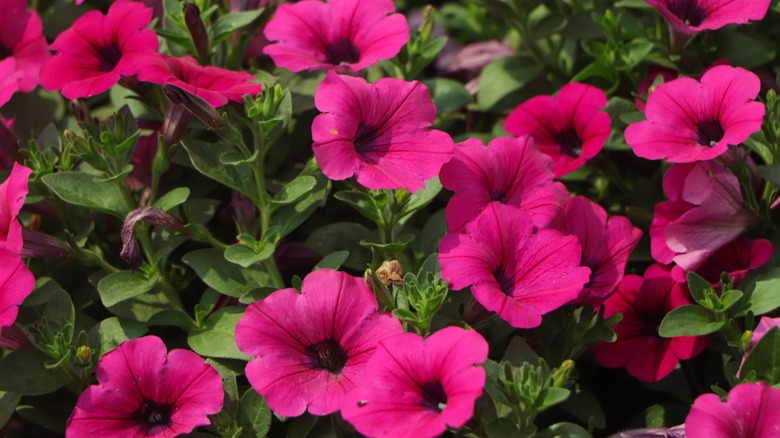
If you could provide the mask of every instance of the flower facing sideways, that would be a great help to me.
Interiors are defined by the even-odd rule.
[[[436,108],[426,87],[417,81],[409,82],[392,78],[382,79],[371,85],[361,78],[337,75],[331,71],[322,82],[315,96],[315,106],[324,113],[316,117],[312,125],[313,151],[319,165],[326,176],[334,180],[343,180],[355,175],[359,183],[370,190],[404,188],[412,192],[424,188],[424,181],[437,175],[442,167],[452,156],[454,144],[448,133],[428,128],[435,122]]]
[[[14,254],[20,255],[23,246],[22,227],[17,218],[18,215],[25,201],[28,190],[28,180],[32,170],[15,162],[12,171],[7,180],[0,184],[0,249],[5,249]]]
[[[91,386],[81,394],[67,423],[66,438],[87,436],[168,438],[191,432],[195,427],[211,424],[207,416],[218,413],[223,405],[224,394],[220,375],[198,355],[188,350],[175,349],[168,352],[162,340],[155,336],[147,336],[124,342],[101,358],[96,370],[98,384]]]
[[[324,3],[319,0],[307,0],[292,4],[283,4],[277,10],[274,16],[265,27],[264,34],[267,39],[275,43],[265,47],[263,51],[273,59],[276,65],[293,71],[326,69],[342,72],[357,71],[376,64],[378,60],[392,59],[409,40],[409,29],[404,16],[395,12],[395,6],[391,0],[329,0]]]
[[[15,322],[18,312],[18,308],[27,296],[32,292],[35,282],[34,276],[26,266],[19,255],[11,252],[5,249],[0,249],[0,329],[10,326]]]
[[[434,333],[426,339],[412,333],[406,333],[383,340],[366,366],[364,383],[346,396],[342,409],[342,416],[364,435],[380,437],[406,437],[431,438],[441,434],[449,427],[458,428],[463,426],[473,415],[475,401],[482,393],[485,382],[485,370],[479,365],[487,359],[488,344],[476,331],[453,327],[448,327]]]
[[[719,396],[715,394],[705,394],[698,397],[693,404],[685,422],[685,433],[688,438],[772,438],[777,437],[780,430],[780,413],[777,409],[780,404],[780,390],[771,386],[764,382],[757,383],[741,383],[730,390],[726,401],[722,402]]]
[[[366,363],[380,340],[403,332],[400,322],[387,313],[377,311],[378,304],[372,292],[360,278],[329,269],[321,269],[308,274],[303,280],[301,294],[295,289],[278,290],[267,297],[250,305],[236,328],[235,338],[240,351],[255,357],[246,365],[246,375],[255,390],[266,398],[270,408],[279,415],[296,416],[303,414],[306,409],[313,415],[326,415],[339,410],[344,396],[357,385],[364,382],[363,374]]]
[[[30,92],[39,84],[39,73],[41,66],[49,57],[48,44],[44,35],[41,19],[37,12],[33,9],[27,9],[27,0],[0,0],[0,28],[0,62],[10,59],[14,59],[15,76],[19,78],[18,87],[21,92]],[[7,74],[2,74],[0,77],[7,78]]]
[[[676,30],[684,34],[692,34],[707,30],[715,30],[729,24],[743,24],[753,20],[762,20],[766,14],[770,3],[770,0],[731,0],[727,1],[719,0],[644,0],[655,8],[669,23]]]

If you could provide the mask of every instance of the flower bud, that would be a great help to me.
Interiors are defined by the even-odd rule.
[[[193,43],[198,55],[203,60],[207,60],[209,53],[209,42],[208,33],[200,15],[200,11],[197,5],[187,1],[184,5],[184,14],[185,22],[193,41]]]
[[[214,129],[218,130],[225,125],[218,111],[206,101],[195,95],[181,88],[171,84],[164,85],[164,91],[172,103],[182,105],[202,121]]]
[[[180,220],[161,209],[156,207],[147,206],[136,209],[129,213],[125,219],[121,232],[123,247],[120,256],[129,263],[135,270],[141,263],[141,255],[139,245],[135,237],[134,228],[136,223],[141,221],[185,234],[190,234]]]

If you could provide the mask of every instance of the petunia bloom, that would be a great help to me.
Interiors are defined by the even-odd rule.
[[[27,0],[0,0],[0,24],[0,61],[11,59],[15,60],[14,68],[19,81],[18,86],[20,91],[28,92],[34,89],[39,83],[39,72],[42,65],[50,56],[46,39],[43,33],[42,22],[36,10],[27,8]],[[0,77],[7,78],[7,74],[2,74]]]
[[[746,206],[737,177],[731,173],[721,164],[714,161],[673,165],[664,175],[663,188],[669,200],[656,205],[650,231],[652,257],[660,263],[668,264],[673,261],[687,271],[695,270],[705,262],[713,253],[739,236],[758,221],[756,214]]]
[[[665,316],[675,308],[691,303],[683,284],[675,282],[670,275],[670,268],[660,265],[651,265],[642,277],[635,275],[626,275],[616,291],[604,304],[604,316],[608,317],[621,312],[624,318],[614,327],[618,339],[612,343],[598,343],[593,348],[594,356],[601,365],[611,368],[625,367],[627,372],[641,381],[655,383],[670,374],[680,359],[689,359],[699,354],[706,347],[707,337],[686,337],[662,338],[657,332],[658,327]]]
[[[742,237],[738,237],[713,253],[694,271],[715,286],[719,287],[722,273],[726,272],[730,281],[737,285],[747,276],[749,272],[762,266],[772,257],[773,247],[771,242],[765,239],[758,239],[752,240]],[[687,281],[687,271],[676,264],[672,269],[672,277],[679,282]]]
[[[644,0],[658,11],[676,31],[688,35],[706,30],[714,30],[730,24],[743,24],[751,21],[764,19],[771,0],[732,0],[728,1],[716,0]]]
[[[630,255],[642,236],[641,230],[633,226],[627,218],[620,216],[609,217],[602,207],[583,196],[577,196],[568,202],[565,212],[565,231],[576,236],[582,248],[582,265],[591,268],[591,275],[575,302],[579,304],[587,303],[597,307],[615,291],[622,279]]]
[[[40,73],[41,85],[50,90],[60,90],[67,99],[93,96],[107,90],[119,81],[121,76],[130,76],[135,74],[134,60],[136,56],[156,52],[159,46],[159,42],[154,31],[146,29],[150,23],[153,11],[142,3],[122,0],[112,4],[106,16],[97,11],[87,12],[77,19],[70,28],[60,34],[49,48],[57,51],[56,55],[48,60],[43,66]]]
[[[265,397],[270,408],[279,415],[296,416],[303,414],[306,409],[313,415],[326,415],[339,410],[344,396],[357,385],[365,382],[363,375],[366,363],[371,356],[380,340],[403,332],[400,322],[385,312],[377,311],[378,305],[374,295],[362,279],[329,269],[321,269],[308,274],[303,280],[301,293],[292,288],[276,291],[266,298],[251,304],[237,326],[235,334],[236,343],[242,352],[256,357],[246,365],[246,375],[254,389]]]
[[[115,349],[103,355],[97,366],[96,372],[98,384],[90,386],[80,396],[66,426],[66,437],[103,436],[130,436],[166,438],[188,433],[196,427],[210,424],[209,416],[222,410],[224,394],[221,377],[215,369],[191,350],[175,349],[168,352],[162,340],[154,335],[140,338],[123,342]]]
[[[555,176],[560,177],[572,172],[597,155],[611,133],[610,126],[611,121],[609,115],[601,110],[607,103],[606,94],[601,90],[590,85],[578,83],[569,83],[561,88],[555,96],[536,96],[519,105],[509,115],[504,126],[507,131],[516,136],[529,135],[533,137],[539,150],[553,157]]]
[[[505,137],[493,139],[486,148],[478,139],[470,139],[456,146],[452,160],[442,167],[439,177],[443,187],[456,192],[447,205],[446,214],[448,230],[452,232],[460,230],[468,222],[478,215],[490,202],[494,201],[518,207],[530,214],[534,224],[540,228],[545,228],[562,221],[564,208],[569,198],[568,192],[562,183],[553,181],[552,160],[535,147],[533,139],[526,135],[518,138]]]
[[[18,308],[27,296],[32,292],[35,282],[34,276],[26,266],[19,255],[5,249],[0,249],[0,329],[12,325],[16,319],[18,312]]]
[[[322,82],[315,96],[315,106],[324,113],[315,118],[312,125],[313,151],[317,161],[323,172],[329,179],[342,180],[356,175],[358,183],[371,190],[405,188],[412,192],[424,187],[424,180],[437,176],[443,164],[451,159],[454,145],[448,133],[428,128],[435,122],[436,108],[426,87],[417,81],[408,82],[388,77],[370,85],[362,78],[337,75],[331,71]]]
[[[392,0],[329,0],[324,3],[319,0],[305,0],[297,3],[281,5],[265,27],[264,34],[268,40],[276,43],[265,47],[264,53],[270,56],[276,65],[297,72],[304,70],[331,70],[341,72],[358,71],[373,65],[379,61],[394,57],[409,40],[409,28],[404,16],[395,12],[395,7]]]
[[[584,285],[589,280],[590,268],[580,266],[581,248],[575,236],[564,236],[554,229],[535,230],[531,217],[519,208],[491,202],[477,218],[467,224],[462,233],[450,233],[441,241],[439,259],[443,278],[450,280],[451,288],[455,290],[470,286],[475,299],[488,310],[495,312],[512,326],[520,328],[531,328],[540,325],[543,315],[577,298]]]
[[[710,160],[723,154],[730,145],[736,145],[746,140],[751,134],[760,130],[765,111],[764,104],[754,101],[760,89],[760,79],[753,73],[744,69],[721,65],[712,68],[703,75],[700,82],[691,78],[679,78],[659,85],[647,100],[645,111],[646,120],[629,125],[625,132],[625,139],[637,156],[652,160],[663,159],[675,163],[682,163]]]
[[[28,190],[28,180],[32,170],[15,162],[12,171],[9,177],[0,186],[0,249],[4,249],[16,254],[20,254],[23,244],[22,231],[22,227],[17,218],[18,215],[25,201]]]
[[[764,382],[756,383],[740,383],[730,390],[726,402],[722,402],[719,396],[715,394],[705,394],[700,396],[695,400],[685,421],[685,433],[688,438],[772,438],[777,436],[780,429],[780,413],[776,408],[780,403],[780,390],[771,386]]]
[[[135,66],[137,70],[137,76],[140,81],[163,85],[172,84],[197,96],[204,100],[214,107],[219,107],[227,104],[229,99],[241,103],[243,94],[257,95],[261,90],[261,83],[248,82],[255,77],[245,72],[237,72],[211,66],[201,67],[194,58],[188,56],[180,58],[156,53],[151,53],[136,57]]]
[[[488,344],[476,331],[453,327],[448,327],[434,333],[426,339],[412,333],[406,333],[383,340],[367,364],[364,383],[346,397],[342,409],[342,416],[364,435],[380,437],[434,437],[444,433],[448,426],[454,428],[462,427],[473,415],[475,401],[482,393],[485,382],[485,370],[479,365],[487,359]]]
[[[19,77],[18,72],[15,71],[15,61],[12,57],[4,60],[0,61],[0,107],[9,101],[15,92],[16,93],[19,89]]]

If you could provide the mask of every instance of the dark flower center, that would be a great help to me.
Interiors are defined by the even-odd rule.
[[[307,347],[305,352],[310,359],[314,368],[325,370],[333,374],[339,374],[344,367],[348,359],[348,354],[335,339],[329,338]]]
[[[359,153],[364,154],[371,151],[372,147],[372,143],[375,139],[378,131],[377,127],[368,125],[360,124],[357,131],[354,141],[355,147]]]
[[[719,120],[715,119],[707,119],[699,122],[697,129],[697,140],[700,145],[712,147],[716,145],[724,137],[724,130]]]
[[[6,47],[2,44],[0,44],[0,60],[3,60],[13,55],[13,51],[9,48]]]
[[[490,201],[497,201],[503,204],[507,204],[507,197],[506,193],[502,190],[495,190],[490,193]]]
[[[117,65],[122,57],[122,52],[116,43],[111,44],[98,49],[99,67],[103,72],[111,72]]]
[[[644,326],[644,333],[647,337],[657,339],[659,340],[664,339],[659,334],[658,330],[662,321],[667,314],[662,310],[656,311],[658,312],[643,315],[642,322]]]
[[[423,401],[422,402],[423,408],[438,413],[442,411],[446,408],[447,400],[448,400],[447,395],[442,385],[439,381],[433,380],[424,383],[421,385]]]
[[[339,65],[347,65],[355,63],[360,60],[360,52],[351,40],[347,39],[343,39],[325,46],[326,57],[326,61],[328,64]]]
[[[694,27],[698,26],[703,22],[707,15],[707,11],[699,4],[697,0],[673,0],[669,6],[669,10],[682,21],[686,25]]]
[[[569,128],[556,134],[556,137],[561,147],[561,151],[565,154],[577,158],[582,151],[582,142],[577,131],[573,128]]]
[[[515,283],[514,279],[510,276],[502,266],[498,266],[492,273],[494,277],[498,283],[501,289],[506,295],[511,296]]]
[[[157,428],[163,428],[170,427],[172,424],[171,418],[172,414],[172,406],[166,404],[162,404],[147,400],[143,402],[139,408],[133,413],[132,418],[135,422],[143,426],[147,431]]]

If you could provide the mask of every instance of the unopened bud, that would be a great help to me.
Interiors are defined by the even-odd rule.
[[[170,146],[176,143],[180,140],[187,128],[192,117],[192,113],[181,104],[171,103],[168,108],[162,127],[162,133],[164,141],[167,146]]]
[[[574,369],[575,365],[574,361],[570,359],[565,359],[561,364],[553,373],[553,383],[555,387],[562,388],[566,387],[570,378],[571,373]]]
[[[42,232],[27,228],[22,228],[23,245],[21,252],[21,257],[25,258],[29,257],[52,258],[56,258],[65,257],[72,253],[72,248],[61,240]]]
[[[76,358],[79,362],[84,363],[88,363],[90,359],[91,354],[91,350],[89,346],[83,345],[79,347],[78,348],[76,354]]]
[[[199,57],[203,60],[207,59],[209,52],[209,40],[207,31],[204,23],[202,20],[198,6],[190,2],[186,2],[184,5],[184,12],[185,22],[193,41],[193,43]]]
[[[70,101],[71,107],[71,111],[75,119],[80,122],[85,123],[95,124],[95,119],[86,105],[81,99],[75,99]]]
[[[217,130],[223,127],[224,123],[218,111],[206,101],[195,95],[181,88],[171,84],[164,85],[164,91],[172,103],[182,105],[198,118],[211,127]]]
[[[435,22],[434,18],[435,8],[431,5],[427,5],[423,11],[423,21],[418,31],[423,42],[427,42],[433,34],[435,26]]]

